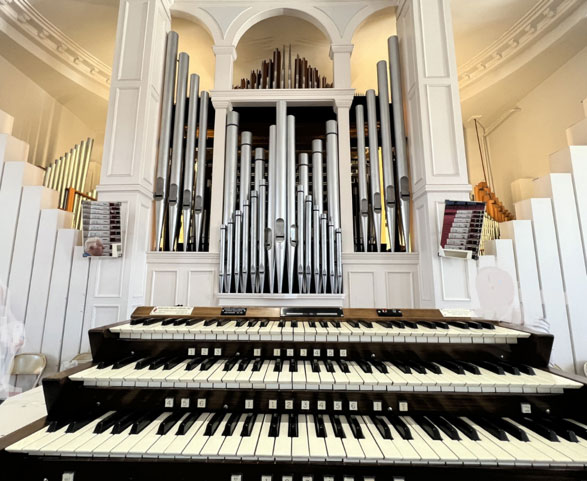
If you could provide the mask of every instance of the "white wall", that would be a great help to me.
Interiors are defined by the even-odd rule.
[[[496,193],[509,209],[513,211],[510,183],[521,177],[538,177],[549,173],[549,154],[564,148],[567,144],[565,131],[568,127],[584,118],[581,102],[587,95],[587,48],[585,48],[518,102],[521,112],[515,114],[489,136],[489,143]],[[470,181],[473,185],[482,180],[478,158],[476,141],[467,144]]]
[[[95,138],[96,146],[92,156],[94,160],[100,160],[103,138],[97,138],[98,134],[85,125],[82,121],[50,95],[31,79],[15,67],[4,58],[0,56],[0,109],[14,117],[14,124],[13,135],[26,142],[30,145],[29,162],[39,165],[44,166],[84,139],[90,136]]]

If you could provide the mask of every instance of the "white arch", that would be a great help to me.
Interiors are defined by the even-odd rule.
[[[221,44],[223,39],[223,35],[220,27],[216,20],[206,11],[191,4],[182,3],[178,4],[174,4],[171,8],[172,16],[185,19],[195,23],[203,27],[211,36],[215,45]]]
[[[384,9],[394,7],[387,4],[381,3],[379,4],[370,4],[365,7],[357,12],[351,19],[348,23],[342,36],[342,42],[344,43],[351,44],[354,33],[363,22],[372,15],[377,12]]]
[[[276,8],[262,9],[256,8],[247,10],[237,17],[227,30],[224,43],[236,47],[244,34],[247,31],[254,25],[266,19],[278,16],[290,16],[297,17],[309,22],[325,34],[331,44],[336,44],[340,43],[340,35],[336,26],[327,15],[315,8],[306,9],[300,8]]]

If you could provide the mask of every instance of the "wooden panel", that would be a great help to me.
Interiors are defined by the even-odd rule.
[[[375,302],[375,291],[378,287],[375,282],[375,276],[373,272],[364,272],[354,271],[348,273],[348,285],[349,307],[354,308],[372,308],[376,307]]]
[[[153,304],[158,305],[172,306],[177,304],[178,288],[178,272],[175,270],[155,270],[152,272],[151,285],[151,298]]]
[[[137,2],[131,2],[125,0],[122,2],[120,15],[122,15],[124,24],[122,29],[123,35],[122,41],[120,47],[117,70],[118,74],[117,80],[141,80],[143,60],[146,54],[145,49],[146,41],[147,19],[149,12],[149,7],[152,2],[145,1]]]
[[[1,181],[3,172],[4,164],[8,162],[26,162],[28,158],[29,146],[26,142],[18,139],[7,133],[0,133],[0,181]]]
[[[391,308],[415,308],[415,294],[416,296],[415,282],[416,282],[414,273],[410,272],[387,272],[385,276],[386,294],[386,307]]]
[[[90,259],[82,256],[84,251],[83,245],[74,247],[69,289],[67,297],[67,306],[65,318],[63,342],[61,347],[60,362],[60,366],[68,362],[81,351],[82,340],[88,336],[87,329],[84,330],[83,325]]]
[[[25,343],[22,349],[23,352],[40,352],[41,348],[48,297],[57,235],[57,230],[71,224],[71,214],[57,209],[46,209],[41,213],[34,255],[34,261],[31,278],[30,294],[27,304],[25,320]]]
[[[211,301],[214,297],[216,282],[217,277],[214,270],[204,271],[197,271],[191,270],[187,272],[187,305],[205,305]]]
[[[74,247],[81,242],[81,232],[74,229],[59,229],[57,236],[47,307],[41,351],[47,356],[47,373],[57,372],[60,360],[61,346],[63,340],[65,317],[70,280],[73,251]]]
[[[534,198],[516,203],[516,218],[532,220],[537,263],[544,306],[545,319],[548,324],[549,332],[555,336],[551,361],[566,371],[574,371],[574,361],[562,275],[555,228],[550,199],[544,198],[540,199]]]
[[[421,21],[422,42],[424,49],[424,69],[426,77],[447,77],[450,73],[450,69],[448,61],[448,54],[449,48],[447,36],[447,29],[445,23],[447,3],[443,0],[419,0],[419,6]]]

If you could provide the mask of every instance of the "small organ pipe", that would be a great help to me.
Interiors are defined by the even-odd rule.
[[[184,177],[183,182],[182,208],[183,214],[183,250],[187,252],[189,243],[191,227],[192,201],[194,178],[194,167],[196,142],[197,120],[199,85],[199,76],[193,73],[190,77],[190,94],[189,98],[187,128],[185,154],[183,170]]]
[[[370,197],[373,215],[376,245],[378,253],[381,248],[381,223],[382,209],[380,180],[379,157],[379,152],[377,131],[376,100],[375,91],[371,89],[366,92],[368,123],[369,154],[370,174]]]
[[[206,141],[207,137],[208,107],[209,94],[206,90],[201,93],[200,106],[197,165],[194,205],[194,222],[195,244],[195,250],[199,251],[202,235],[202,231],[204,212],[204,198],[206,183]]]
[[[363,252],[368,250],[368,219],[369,215],[368,204],[367,181],[367,174],[365,153],[364,116],[363,105],[357,105],[355,109],[356,118],[357,140],[358,164],[359,209],[360,226]]]

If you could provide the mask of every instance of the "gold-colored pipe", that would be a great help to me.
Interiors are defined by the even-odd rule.
[[[50,178],[51,176],[52,166],[50,165],[46,167],[43,182],[43,186],[47,187],[49,184]]]
[[[81,178],[83,171],[83,163],[86,155],[87,147],[87,141],[82,139],[80,146],[80,152],[78,164],[79,166],[76,179],[74,185],[76,190],[81,192],[83,187],[81,184]]]

